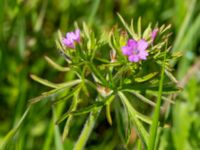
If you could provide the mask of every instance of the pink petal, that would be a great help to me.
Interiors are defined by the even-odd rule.
[[[134,50],[137,46],[137,41],[136,41],[133,39],[129,39],[127,43],[127,46],[129,46],[133,48]]]
[[[73,32],[68,32],[66,35],[66,39],[65,37],[62,41],[63,44],[70,48],[74,48],[75,47],[75,43],[78,42],[79,44],[80,40],[80,31],[78,28],[77,30]]]
[[[143,60],[146,60],[147,55],[148,57],[148,52],[144,51],[140,51],[139,54],[139,58]]]
[[[132,54],[133,49],[131,47],[127,46],[123,46],[122,49],[123,54],[128,56]]]
[[[66,38],[65,37],[62,41],[62,43],[66,46],[70,48],[74,48],[74,46],[73,42],[72,42]]]
[[[138,62],[140,60],[138,55],[130,55],[128,58],[130,62]]]
[[[147,49],[148,45],[148,43],[143,39],[142,39],[138,41],[137,44],[137,48],[139,51],[143,51]]]

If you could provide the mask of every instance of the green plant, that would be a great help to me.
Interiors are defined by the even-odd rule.
[[[151,93],[157,93],[159,88],[159,94],[155,114],[158,116],[153,120],[158,123],[159,110],[161,103],[161,94],[167,95],[167,94],[179,91],[174,82],[173,84],[174,78],[171,73],[171,69],[169,64],[169,60],[174,59],[179,55],[170,55],[167,45],[169,34],[166,33],[170,26],[161,26],[160,28],[156,27],[159,31],[155,41],[152,41],[151,37],[152,31],[153,31],[150,24],[142,34],[141,28],[141,19],[138,20],[137,34],[135,31],[132,22],[130,28],[125,22],[119,14],[119,17],[126,30],[115,28],[109,33],[103,33],[100,38],[96,38],[94,32],[83,23],[83,32],[81,32],[81,39],[80,43],[75,45],[75,47],[65,48],[62,42],[62,36],[59,32],[59,37],[56,41],[57,47],[61,54],[67,62],[67,67],[60,66],[48,57],[45,57],[47,61],[51,66],[59,71],[69,72],[73,72],[74,76],[72,80],[58,84],[40,78],[34,75],[31,76],[33,79],[53,89],[53,90],[44,93],[40,96],[30,100],[30,105],[37,103],[44,99],[55,108],[57,103],[62,103],[67,101],[71,101],[71,105],[66,113],[55,118],[57,125],[65,120],[66,120],[65,126],[63,130],[63,141],[68,134],[72,121],[75,116],[81,116],[89,113],[88,119],[85,124],[77,142],[74,147],[77,149],[83,149],[93,129],[99,115],[102,109],[106,108],[106,116],[109,123],[112,124],[112,117],[111,113],[113,109],[120,109],[125,116],[115,118],[123,120],[117,120],[117,121],[122,140],[126,146],[128,146],[131,128],[135,127],[139,136],[138,140],[142,142],[142,146],[147,148],[148,138],[148,128],[145,124],[151,125],[152,121],[149,115],[152,109],[151,109],[143,114],[140,111],[144,112],[144,108],[149,108],[148,104],[154,107],[156,105],[152,98]],[[136,63],[130,62],[127,59],[122,53],[121,48],[129,37],[138,40],[142,38],[148,41],[149,45],[147,49],[149,55],[147,59]],[[144,103],[131,101],[133,95]],[[79,103],[86,103],[86,106],[79,107]],[[157,125],[153,124],[154,129],[156,131]],[[111,105],[117,105],[114,103],[119,103],[116,108]],[[156,137],[155,132],[152,136]],[[162,59],[165,55],[166,59]],[[165,73],[165,81],[163,78]],[[119,125],[123,123],[123,127]],[[160,89],[159,86],[159,80],[160,81]],[[160,77],[162,77],[161,82]]]

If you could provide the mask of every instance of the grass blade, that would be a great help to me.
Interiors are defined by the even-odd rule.
[[[178,34],[176,39],[175,40],[174,45],[172,51],[175,52],[179,51],[179,47],[182,43],[182,40],[185,36],[186,30],[187,32],[188,27],[191,22],[192,17],[193,17],[196,4],[196,0],[191,0],[190,5],[188,12],[188,13],[185,18],[183,23],[179,31],[179,34]]]
[[[95,16],[98,10],[100,2],[100,0],[94,0],[93,3],[90,13],[90,15],[88,19],[89,24],[92,24],[94,21]]]
[[[28,107],[19,121],[15,127],[9,132],[7,134],[2,141],[2,143],[0,143],[0,150],[6,149],[5,148],[5,147],[8,143],[9,141],[15,134],[18,130],[22,124],[28,113],[30,109],[30,107]]]

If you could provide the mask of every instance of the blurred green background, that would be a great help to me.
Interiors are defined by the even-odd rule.
[[[55,43],[56,32],[60,29],[64,33],[74,29],[74,21],[80,24],[84,21],[88,24],[99,34],[104,30],[110,30],[116,24],[121,25],[116,14],[118,11],[128,23],[132,17],[136,21],[141,15],[142,19],[142,25],[145,27],[150,21],[154,24],[159,23],[159,25],[168,24],[172,25],[172,34],[170,43],[172,44],[172,52],[176,52],[180,51],[183,55],[178,62],[172,62],[175,68],[174,74],[180,82],[179,84],[184,87],[182,92],[175,98],[176,104],[167,109],[167,118],[171,125],[162,131],[158,149],[195,150],[200,149],[200,55],[200,0],[42,0],[0,0],[0,143],[6,134],[15,126],[26,109],[28,100],[39,95],[49,89],[30,79],[30,74],[34,74],[52,81],[59,82],[70,79],[70,74],[59,73],[50,67],[44,59],[44,56],[47,55],[60,64],[64,64],[64,60],[60,56],[56,48]],[[52,127],[51,107],[41,103],[32,108],[23,125],[10,143],[8,149],[58,149]],[[111,127],[106,122],[105,118],[101,118],[98,126],[87,144],[87,149],[118,149],[124,149],[123,145],[115,134],[115,124]],[[71,149],[80,131],[76,131],[76,126],[71,129],[72,134],[64,144],[64,149]],[[65,106],[61,106],[59,113],[65,111]],[[81,118],[77,126],[83,122],[85,118]]]

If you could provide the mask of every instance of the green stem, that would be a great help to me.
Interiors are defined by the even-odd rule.
[[[103,86],[108,86],[108,82],[106,80],[98,70],[92,63],[88,62],[88,66],[89,66],[91,70],[94,74],[102,83],[103,84],[105,85]]]
[[[73,117],[74,116],[70,115],[67,120],[65,125],[64,130],[62,137],[62,141],[66,140],[65,139],[68,135],[69,130],[70,128],[71,122],[73,118]],[[75,111],[77,107],[78,101],[79,89],[74,95],[73,102],[71,106],[69,111],[72,112],[70,111]]]
[[[91,112],[88,119],[85,124],[80,136],[74,147],[74,150],[82,150],[84,148],[87,141],[92,131],[97,120],[98,116],[99,115],[101,111],[101,107],[99,108],[98,109]]]
[[[160,111],[161,101],[163,87],[164,75],[165,65],[166,53],[165,53],[163,62],[161,74],[161,78],[159,84],[158,98],[157,101],[155,111],[153,117],[153,121],[150,131],[150,135],[148,147],[148,150],[153,150],[155,149],[155,145],[157,133],[158,125],[160,123],[158,123]]]

